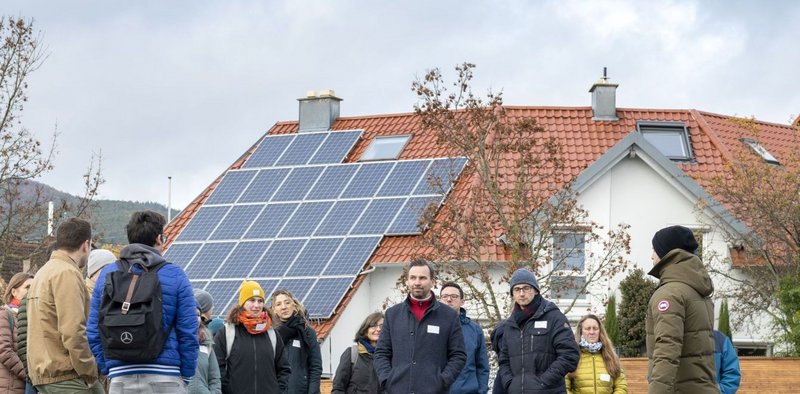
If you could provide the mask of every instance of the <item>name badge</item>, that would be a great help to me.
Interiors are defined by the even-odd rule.
[[[546,329],[547,327],[547,321],[535,321],[534,324],[534,328],[539,328]]]
[[[610,382],[611,380],[611,376],[607,374],[600,374],[599,377],[601,381]]]
[[[199,351],[205,354],[209,354],[209,348],[206,346],[200,346],[199,349]]]
[[[432,325],[428,325],[427,328],[427,332],[430,333],[435,334],[439,334],[439,326]]]
[[[302,347],[301,346],[300,340],[295,339],[295,340],[292,341],[292,346],[298,348]]]
[[[266,327],[266,323],[260,323],[255,325],[255,330],[259,331],[263,330]]]

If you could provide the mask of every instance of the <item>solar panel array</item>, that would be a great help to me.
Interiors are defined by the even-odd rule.
[[[304,305],[312,318],[328,318],[373,253],[384,235],[410,235],[419,233],[420,218],[427,207],[439,205],[466,164],[466,158],[456,158],[350,163],[342,163],[363,132],[357,130],[270,136],[264,137],[255,151],[240,169],[229,170],[206,201],[184,228],[166,253],[166,259],[184,267],[194,287],[206,289],[214,297],[216,314],[225,314],[238,297],[236,292],[243,279],[258,281],[268,295],[278,288],[290,290]]]

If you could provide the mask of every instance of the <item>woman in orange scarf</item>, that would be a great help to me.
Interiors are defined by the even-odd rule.
[[[214,339],[214,348],[222,377],[222,394],[282,393],[287,389],[290,369],[282,340],[272,327],[272,322],[264,306],[265,295],[261,286],[256,281],[244,281],[240,286],[238,304],[232,308],[226,319],[225,328],[217,332]]]

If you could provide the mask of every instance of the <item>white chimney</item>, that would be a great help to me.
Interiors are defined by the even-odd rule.
[[[321,90],[318,95],[315,91],[309,91],[306,97],[298,99],[299,103],[299,128],[298,132],[319,131],[330,130],[332,125],[339,116],[339,111],[341,98],[336,97],[333,90]]]

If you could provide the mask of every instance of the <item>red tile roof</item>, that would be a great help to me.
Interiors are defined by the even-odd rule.
[[[702,186],[706,186],[708,178],[723,173],[725,162],[731,160],[735,151],[742,148],[741,137],[754,138],[778,159],[800,147],[797,129],[791,126],[756,121],[757,131],[743,130],[731,121],[732,117],[694,110],[618,108],[619,121],[593,121],[591,107],[509,107],[506,112],[510,119],[533,118],[544,128],[546,136],[554,136],[560,141],[567,164],[567,176],[560,182],[565,182],[577,175],[623,138],[636,128],[637,121],[659,121],[682,122],[688,127],[695,161],[676,164]],[[453,156],[453,152],[437,142],[434,134],[423,132],[419,118],[412,113],[337,118],[331,130],[364,129],[364,134],[345,161],[354,163],[375,136],[410,134],[414,135],[400,156],[400,160]],[[404,263],[427,252],[417,236],[385,237],[367,265],[379,263]],[[164,232],[173,240],[215,188],[222,176],[220,176],[176,217]],[[359,277],[330,320],[317,325],[319,338],[324,339],[363,278]],[[294,133],[298,128],[298,121],[277,122],[266,135]],[[488,260],[503,261],[509,258],[503,245],[495,244],[482,256]],[[255,144],[241,158],[231,165],[231,169],[240,167],[255,148]],[[464,192],[462,186],[470,182],[463,176],[452,193]]]

